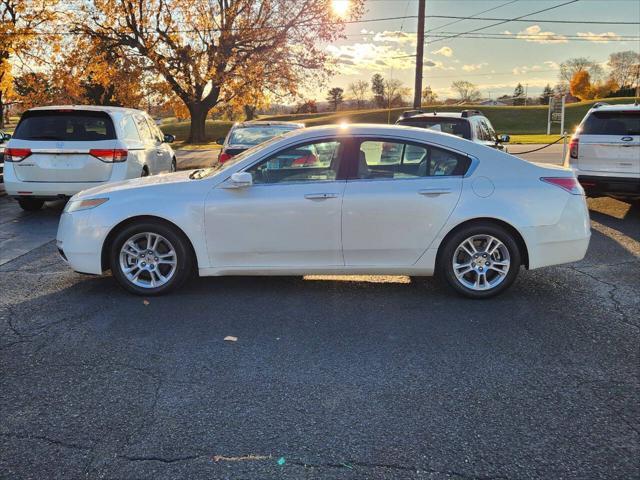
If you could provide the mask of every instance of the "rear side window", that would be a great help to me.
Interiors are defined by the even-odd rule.
[[[106,113],[100,112],[73,110],[66,111],[58,110],[42,110],[38,111],[28,111],[23,114],[12,138],[23,140],[44,141],[89,141],[112,140],[116,138],[115,131],[111,117]]]
[[[586,119],[582,128],[582,134],[601,135],[617,135],[621,136],[628,135],[640,135],[640,111],[624,111],[608,112],[602,111],[600,112],[594,112]]]
[[[125,116],[122,123],[124,138],[128,140],[140,141],[140,137],[132,116]]]
[[[374,140],[363,140],[360,144],[356,178],[363,179],[401,179],[432,176],[441,176],[464,175],[470,164],[470,159],[465,156],[443,149],[429,145],[407,143],[400,141]]]

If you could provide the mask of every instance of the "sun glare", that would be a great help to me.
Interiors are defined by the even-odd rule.
[[[335,14],[340,17],[346,17],[348,13],[349,9],[349,0],[332,0],[332,9]]]

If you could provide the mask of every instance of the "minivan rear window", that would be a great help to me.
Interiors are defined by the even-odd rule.
[[[640,111],[612,111],[608,112],[602,111],[593,113],[585,120],[581,134],[602,135],[640,135]]]
[[[115,130],[111,118],[107,113],[101,112],[74,110],[65,111],[59,110],[37,110],[24,112],[15,130],[13,138],[22,140],[43,141],[95,141],[116,139]]]

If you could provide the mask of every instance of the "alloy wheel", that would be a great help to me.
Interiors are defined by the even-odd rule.
[[[161,235],[151,232],[142,232],[134,235],[124,242],[119,252],[119,263],[122,274],[134,285],[148,289],[161,287],[171,280],[176,273],[177,265],[176,251],[171,242]]]
[[[458,282],[466,288],[476,291],[484,291],[492,289],[501,284],[506,278],[510,268],[510,253],[505,244],[496,237],[489,235],[480,234],[469,237],[462,242],[455,250],[452,261],[453,271]]]

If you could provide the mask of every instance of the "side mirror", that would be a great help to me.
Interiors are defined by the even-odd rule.
[[[498,142],[501,143],[509,143],[510,141],[510,136],[505,134],[498,136]]]
[[[221,145],[225,144],[224,143],[225,138],[219,138],[216,140],[216,144]]]
[[[11,134],[6,133],[2,135],[2,142],[4,142],[8,141],[12,138]]]
[[[164,134],[164,142],[167,143],[173,143],[175,140],[175,136],[171,134]]]
[[[236,172],[231,175],[231,182],[234,188],[238,188],[251,186],[253,183],[253,178],[251,172]]]

